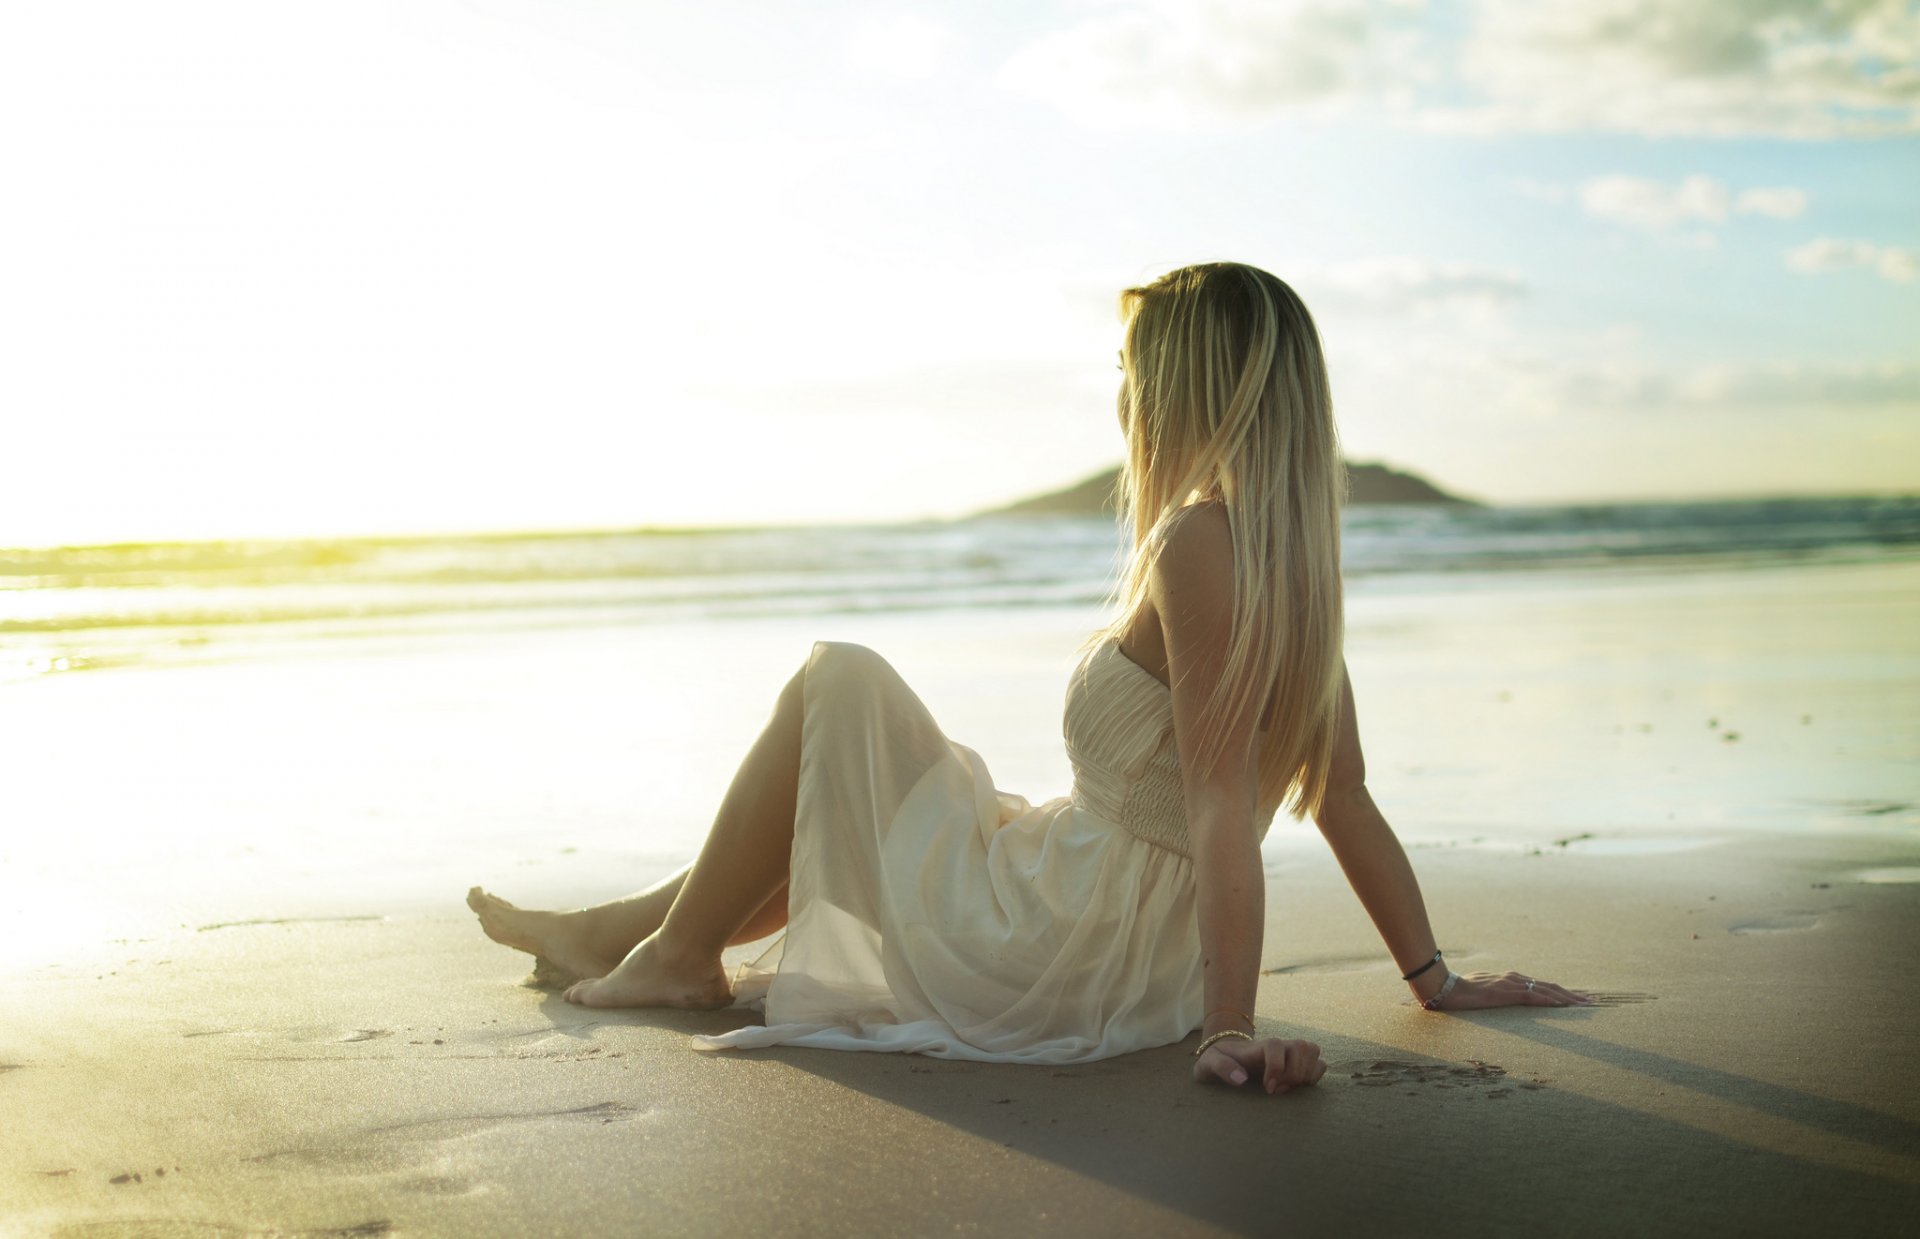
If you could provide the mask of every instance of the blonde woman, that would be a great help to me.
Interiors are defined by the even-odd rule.
[[[1344,664],[1338,515],[1344,482],[1322,349],[1310,313],[1286,283],[1254,267],[1220,262],[1183,268],[1120,295],[1125,328],[1119,413],[1128,451],[1119,494],[1133,543],[1113,622],[1091,635],[1067,684],[1064,731],[1075,778],[1071,793],[1037,805],[995,788],[978,753],[949,739],[882,655],[860,645],[820,641],[777,699],[771,720],[740,766],[697,861],[648,892],[566,914],[521,910],[476,888],[468,899],[492,939],[537,955],[543,969],[579,977],[565,997],[584,1006],[758,1007],[766,1023],[692,1040],[702,1050],[793,1045],[1015,1062],[1077,1063],[1178,1041],[1200,1031],[1194,1079],[1237,1086],[1257,1078],[1269,1094],[1316,1083],[1326,1068],[1314,1043],[1258,1035],[1254,1016],[1264,917],[1263,838],[1278,808],[1316,821],[1414,993],[1430,1010],[1583,1003],[1587,996],[1513,973],[1455,975],[1443,963],[1406,855],[1366,790],[1353,695]],[[720,952],[785,930],[777,942],[729,978]]]

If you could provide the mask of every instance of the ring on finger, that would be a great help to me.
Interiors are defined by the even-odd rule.
[[[1526,982],[1525,989],[1526,992],[1530,993],[1534,990],[1536,983],[1534,979],[1530,979]]]

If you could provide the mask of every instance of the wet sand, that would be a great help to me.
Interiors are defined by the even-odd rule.
[[[1259,1017],[1265,1033],[1316,1039],[1333,1067],[1318,1088],[1276,1098],[1191,1084],[1187,1044],[1082,1066],[1039,1068],[792,1049],[700,1054],[685,1037],[752,1021],[749,1013],[591,1012],[520,984],[527,958],[486,941],[452,898],[445,915],[239,924],[176,931],[17,977],[0,1005],[0,1196],[8,1235],[382,1234],[1312,1234],[1423,1231],[1519,1234],[1898,1234],[1920,1204],[1920,1081],[1911,1055],[1916,989],[1897,964],[1920,953],[1920,884],[1861,881],[1861,874],[1920,857],[1869,845],[1775,839],[1669,857],[1431,850],[1416,857],[1456,966],[1528,969],[1602,994],[1596,1008],[1433,1015],[1413,1008],[1332,863],[1306,856],[1273,867]]]

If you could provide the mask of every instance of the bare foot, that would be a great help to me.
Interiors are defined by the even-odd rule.
[[[657,937],[651,936],[637,945],[616,968],[598,979],[581,981],[566,991],[566,1001],[593,1007],[674,1007],[699,1010],[718,1009],[732,1003],[731,989],[718,956],[703,964],[684,966],[670,963],[659,946]]]
[[[603,976],[612,969],[613,962],[594,951],[581,924],[573,914],[520,909],[476,886],[467,894],[467,905],[478,915],[484,932],[494,941],[536,955],[536,977],[544,964],[549,975],[555,972],[581,977]]]

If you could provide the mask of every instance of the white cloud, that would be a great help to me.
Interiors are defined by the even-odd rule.
[[[1844,363],[1803,360],[1716,362],[1681,365],[1652,360],[1632,347],[1608,348],[1597,344],[1578,353],[1536,342],[1497,349],[1466,352],[1448,359],[1447,368],[1468,377],[1502,415],[1522,414],[1536,420],[1565,420],[1597,415],[1667,415],[1870,412],[1892,408],[1920,409],[1920,366],[1907,362]]]
[[[1289,109],[1337,107],[1342,101],[1375,92],[1381,83],[1414,84],[1422,75],[1411,44],[1396,36],[1382,16],[1419,9],[1419,5],[1351,0],[1138,0],[1127,3],[1100,2],[1102,12],[1042,37],[1017,51],[1002,70],[1001,83],[1018,93],[1055,104],[1081,121],[1099,127],[1136,125],[1163,130],[1258,121]]]
[[[1429,109],[1419,119],[1431,127],[1483,131],[1611,131],[1655,135],[1772,135],[1810,137],[1920,132],[1920,10],[1903,0],[1600,0],[1552,4],[1537,0],[1480,0],[1459,60],[1462,84],[1481,95],[1480,102]]]
[[[1789,187],[1763,187],[1743,191],[1735,201],[1735,211],[1745,214],[1757,214],[1779,219],[1799,218],[1805,212],[1809,196],[1801,189]]]
[[[1283,115],[1330,114],[1363,107],[1418,128],[1486,133],[1600,131],[1653,135],[1762,135],[1814,137],[1920,133],[1920,5],[1895,0],[1461,0],[1469,15],[1464,32],[1453,29],[1453,7],[1374,0],[1090,0],[1095,11],[1018,49],[1003,69],[1002,85],[1059,107],[1090,126],[1162,129],[1244,126]]]
[[[1404,313],[1461,312],[1482,317],[1493,315],[1530,296],[1530,285],[1516,273],[1403,256],[1374,256],[1302,271],[1298,280],[1310,304],[1375,313]]]
[[[1730,211],[1730,195],[1724,185],[1710,177],[1691,175],[1672,187],[1647,179],[1622,175],[1592,178],[1581,185],[1577,197],[1588,214],[1602,219],[1650,229],[1664,229],[1684,221],[1722,222]]]
[[[1806,275],[1853,268],[1869,268],[1882,278],[1897,283],[1910,283],[1920,278],[1920,251],[1894,246],[1882,246],[1863,241],[1821,237],[1786,252],[1785,263],[1791,269]]]
[[[1588,179],[1571,192],[1588,215],[1611,222],[1656,231],[1671,229],[1681,224],[1696,223],[1711,227],[1725,222],[1732,214],[1759,215],[1777,219],[1793,219],[1805,212],[1809,199],[1804,190],[1784,186],[1751,188],[1736,194],[1716,178],[1691,174],[1673,185],[1632,175],[1608,175]],[[1560,201],[1569,195],[1565,188],[1527,181],[1514,184],[1517,192],[1546,201]],[[1714,233],[1705,230],[1682,239],[1709,249],[1718,243]]]
[[[1649,384],[1650,393],[1671,403],[1687,405],[1716,405],[1746,408],[1786,405],[1828,409],[1920,401],[1920,367],[1910,363],[1820,363],[1782,361],[1740,364],[1713,364],[1684,368],[1654,377]]]

